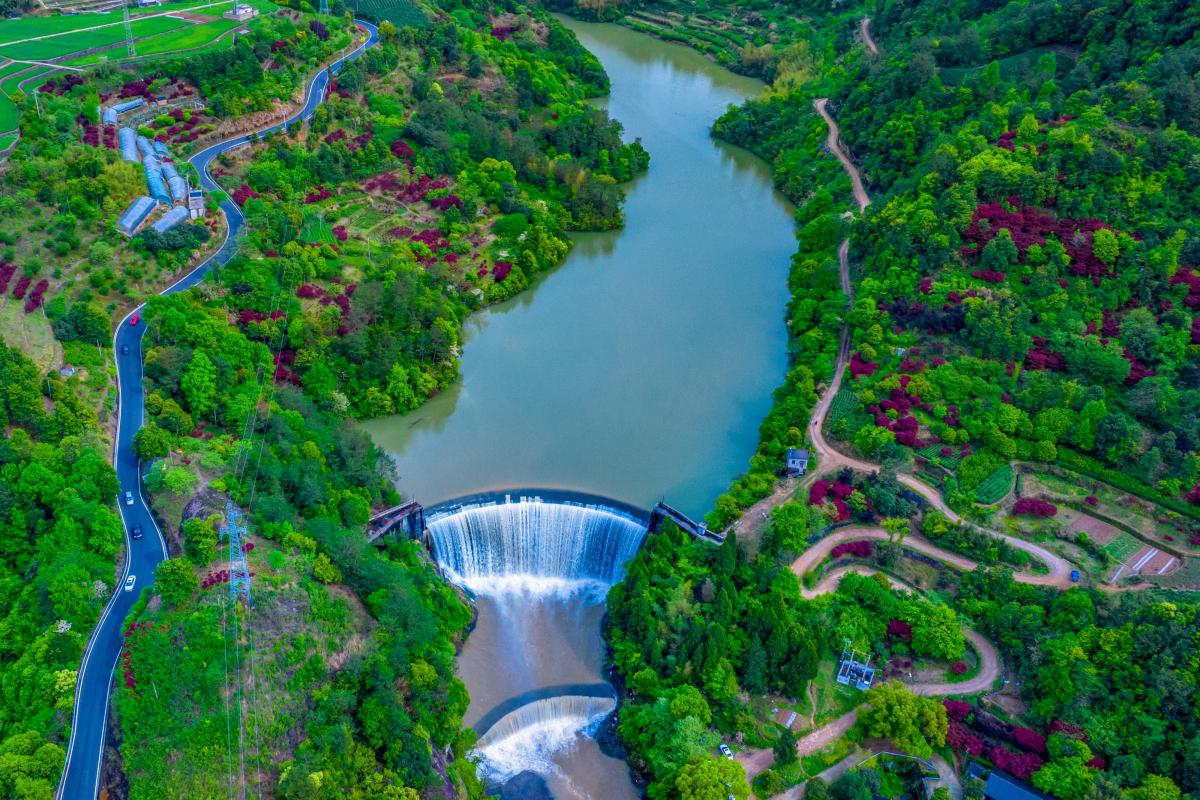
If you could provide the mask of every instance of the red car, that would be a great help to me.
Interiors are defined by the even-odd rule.
[[[129,326],[136,326],[140,321],[140,315],[134,314],[129,320]]]

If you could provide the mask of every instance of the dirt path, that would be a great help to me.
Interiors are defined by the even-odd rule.
[[[853,196],[861,212],[872,202],[866,191],[859,172],[850,159],[841,144],[839,127],[827,110],[828,98],[821,98],[816,100],[814,104],[815,108],[825,121],[828,127],[828,132],[825,143],[827,147],[841,163],[851,179],[853,190]]]
[[[869,31],[870,18],[863,18],[860,22],[860,31],[865,45],[872,54],[878,55],[879,50]]]
[[[792,563],[791,569],[799,577],[819,565],[838,544],[851,541],[887,541],[891,536],[887,531],[880,527],[855,525],[840,529],[811,546]],[[1067,588],[1071,585],[1070,576],[1070,564],[1058,556],[1034,544],[1012,537],[1006,537],[1010,544],[1044,560],[1050,569],[1050,574],[1015,573],[1014,580],[1033,585]],[[979,564],[960,554],[940,548],[919,534],[911,533],[903,539],[903,546],[926,554],[962,571],[973,571]],[[806,599],[820,596],[829,579],[825,578],[816,588],[801,590]]]
[[[817,775],[827,784],[831,784],[848,771],[873,757],[893,750],[884,751],[879,750],[868,753],[857,750]],[[938,782],[949,790],[952,800],[962,800],[963,794],[962,786],[952,766],[944,758],[935,754],[929,760],[938,773]],[[806,795],[806,783],[802,783],[777,796],[781,800],[802,800]],[[931,785],[932,790],[940,787]]]

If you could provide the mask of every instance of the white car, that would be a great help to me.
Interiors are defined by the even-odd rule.
[[[133,590],[136,580],[136,575],[130,575],[127,579],[124,586],[124,591],[128,592]]]
[[[719,749],[722,755],[729,759],[733,759],[734,757],[733,753],[729,746],[724,743],[719,744]]]
[[[133,505],[134,499],[131,491],[126,491],[124,495],[125,505]]]

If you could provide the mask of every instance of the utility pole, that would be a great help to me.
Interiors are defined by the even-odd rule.
[[[127,0],[123,5],[123,18],[126,42],[127,53],[127,57],[131,58],[135,55],[135,51],[133,41],[129,8],[129,3],[134,0]]]

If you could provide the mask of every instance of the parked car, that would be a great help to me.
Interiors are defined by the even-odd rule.
[[[1071,580],[1074,583],[1078,583],[1080,579],[1080,572],[1077,570],[1072,570],[1070,574]]]
[[[127,579],[124,586],[124,591],[128,592],[132,590],[135,584],[136,580],[136,575],[130,575]]]
[[[132,528],[131,535],[134,540],[139,540],[143,538],[143,530],[140,524],[135,524]]]
[[[121,354],[126,356],[129,352],[129,345],[124,343],[121,347]]]
[[[125,505],[132,505],[134,501],[133,496],[131,491],[125,491],[124,495]]]
[[[133,314],[129,320],[129,325],[134,326],[138,325],[140,321],[140,314]]]
[[[730,747],[724,743],[719,744],[719,749],[722,755],[729,759],[733,759],[734,755]]]

